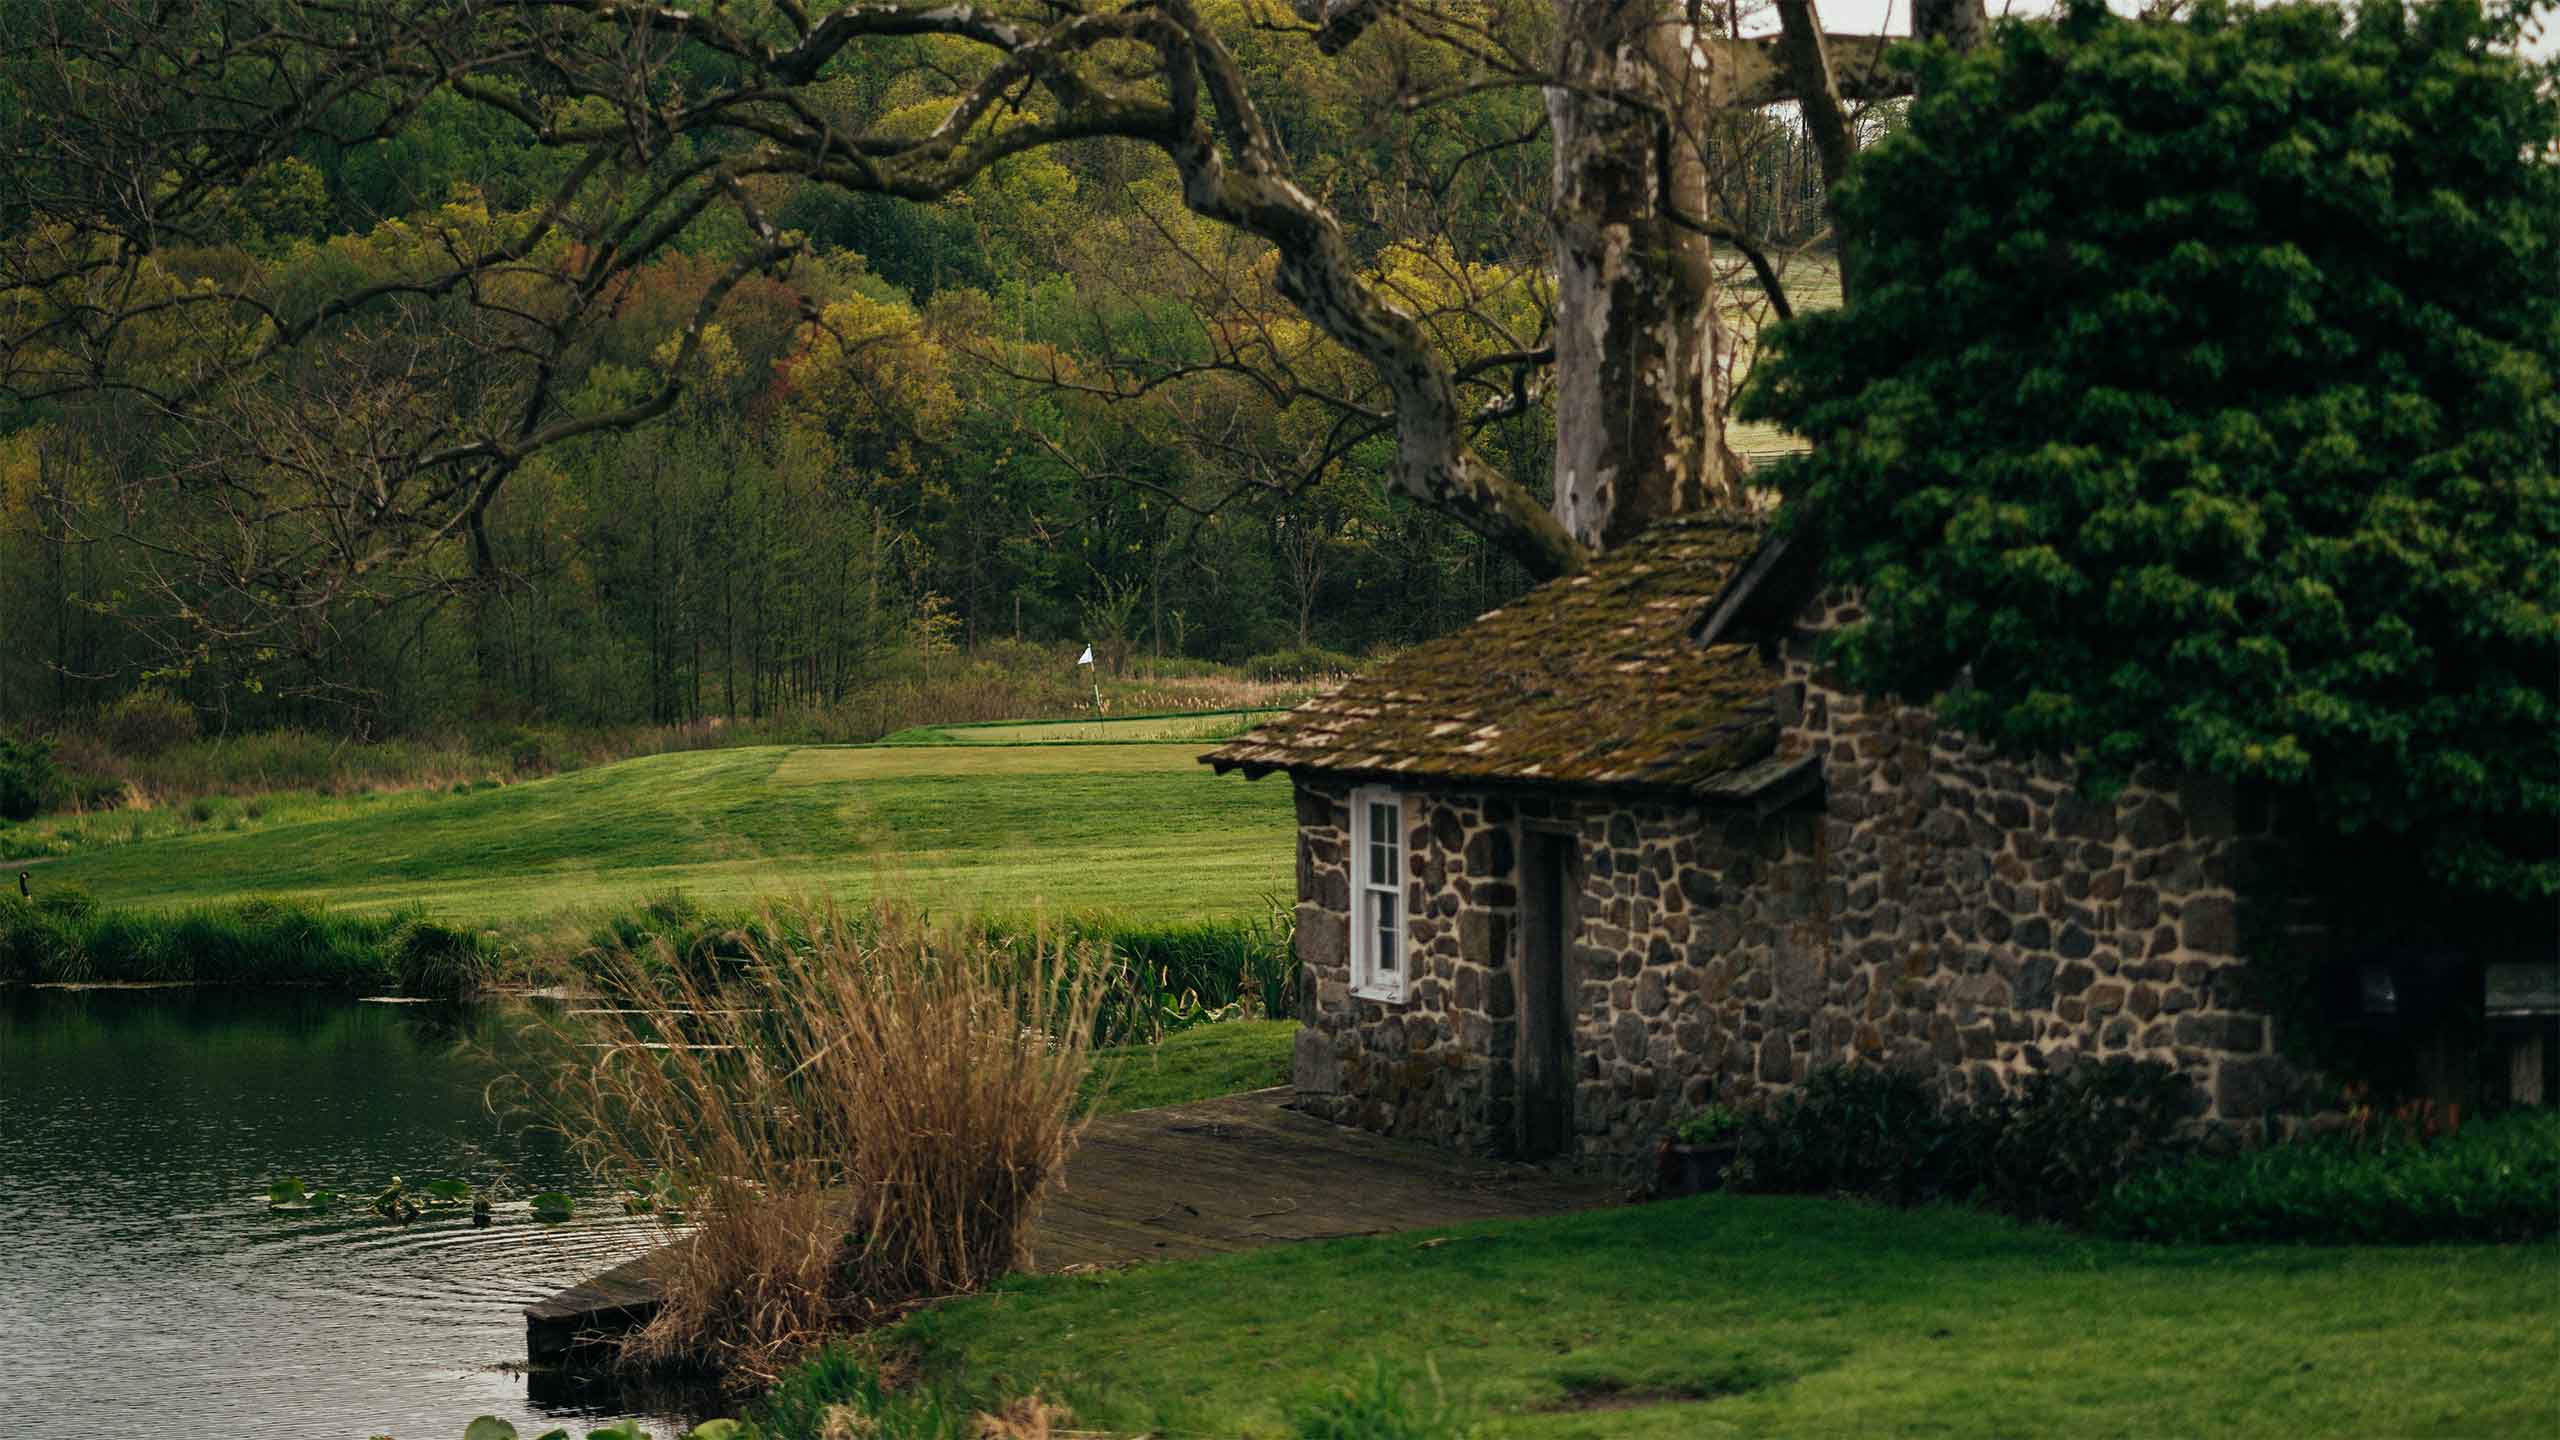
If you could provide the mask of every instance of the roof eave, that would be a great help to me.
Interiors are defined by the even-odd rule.
[[[1677,800],[1710,808],[1749,810],[1764,818],[1820,791],[1825,780],[1820,754],[1810,753],[1792,757],[1768,757],[1703,782],[1685,783],[1664,779],[1606,780],[1530,777],[1513,774],[1402,770],[1308,760],[1248,760],[1213,755],[1201,757],[1221,774],[1239,769],[1249,781],[1283,770],[1295,780],[1391,781],[1403,784],[1546,792],[1573,790]]]
[[[1757,639],[1790,622],[1817,590],[1820,575],[1814,546],[1790,536],[1775,533],[1765,538],[1709,606],[1689,634],[1700,647],[1746,638]]]

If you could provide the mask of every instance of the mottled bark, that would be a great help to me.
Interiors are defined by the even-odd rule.
[[[1715,289],[1707,239],[1672,219],[1673,207],[1692,218],[1704,212],[1705,177],[1694,149],[1674,142],[1668,165],[1662,163],[1661,136],[1705,104],[1709,68],[1687,44],[1675,13],[1647,0],[1559,0],[1558,84],[1546,93],[1553,143],[1553,220],[1558,280],[1556,334],[1556,517],[1578,544],[1601,553],[1665,516],[1696,510],[1734,495],[1712,389],[1721,330],[1712,307]]]

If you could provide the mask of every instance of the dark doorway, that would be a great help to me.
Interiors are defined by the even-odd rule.
[[[1523,923],[1520,967],[1518,1048],[1515,1062],[1518,1126],[1517,1155],[1524,1160],[1541,1160],[1571,1149],[1575,1076],[1569,953],[1576,926],[1574,920],[1576,842],[1573,836],[1531,830],[1523,834]]]

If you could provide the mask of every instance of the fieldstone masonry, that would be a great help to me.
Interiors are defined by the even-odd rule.
[[[1608,1166],[1637,1163],[1683,1110],[1715,1100],[1749,1105],[1827,1063],[1857,1058],[1927,1068],[1954,1097],[1979,1098],[2075,1055],[2129,1055],[2164,1060],[2195,1080],[2211,1117],[2242,1122],[2285,1108],[2300,1079],[2272,1050],[2268,1022],[2237,998],[2242,878],[2248,847],[2229,787],[2200,777],[2145,772],[2109,805],[2081,798],[2068,762],[2010,760],[1939,726],[1926,710],[1871,701],[1829,685],[1810,662],[1812,631],[1855,613],[1835,606],[1786,645],[1779,751],[1823,756],[1825,789],[1777,815],[1593,788],[1418,785],[1404,791],[1411,977],[1405,1002],[1389,1006],[1350,994],[1347,779],[1298,775],[1298,953],[1308,975],[1294,1073],[1301,1107],[1335,1121],[1499,1155],[1512,1144],[1523,828],[1565,831],[1578,842],[1570,965],[1578,1158]]]

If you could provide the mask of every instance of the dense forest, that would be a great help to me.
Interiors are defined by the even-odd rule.
[[[423,283],[445,261],[526,232],[573,162],[448,88],[403,115],[348,115],[198,203],[134,274],[174,299],[213,284],[261,297],[261,312],[129,305],[111,340],[120,384],[11,387],[0,429],[0,726],[67,726],[140,683],[171,687],[222,729],[288,724],[375,734],[483,719],[617,725],[761,716],[840,703],[885,656],[976,649],[999,639],[1097,647],[1107,668],[1140,656],[1237,662],[1275,651],[1367,652],[1441,633],[1527,584],[1519,562],[1386,483],[1393,441],[1339,352],[1271,294],[1269,247],[1186,213],[1162,155],[1108,138],[1051,145],[1003,158],[949,199],[923,205],[777,175],[747,182],[795,254],[737,280],[731,266],[759,243],[732,208],[698,208],[649,260],[616,273],[546,384],[566,436],[533,454],[459,530],[371,568],[327,549],[366,495],[365,461],[471,428],[483,369],[507,362],[507,286],[582,263],[573,226],[455,294]],[[1228,33],[1290,155],[1340,215],[1361,264],[1460,357],[1534,352],[1548,343],[1553,293],[1541,216],[1551,163],[1536,89],[1471,83],[1464,48],[1411,33],[1321,58],[1305,30],[1239,17]],[[1824,242],[1818,161],[1788,112],[1763,108],[1724,120],[1721,217],[1781,265]],[[845,50],[814,89],[850,129],[893,132],[946,111],[955,84],[942,40],[923,38]],[[1536,491],[1553,459],[1553,423],[1539,384],[1518,382],[1473,442]],[[251,390],[178,421],[164,398],[282,323],[314,335]],[[700,173],[699,140],[678,134],[589,203],[608,208]],[[62,77],[24,65],[0,69],[11,134],[40,135]],[[716,88],[722,56],[674,44],[647,83],[673,96]],[[684,370],[667,410],[637,427],[575,424],[643,401]],[[17,247],[84,243],[39,229],[0,192],[0,224]],[[0,286],[18,321],[62,297]],[[688,354],[677,339],[706,304],[713,318]],[[1763,294],[1746,280],[1731,287],[1750,322]]]

